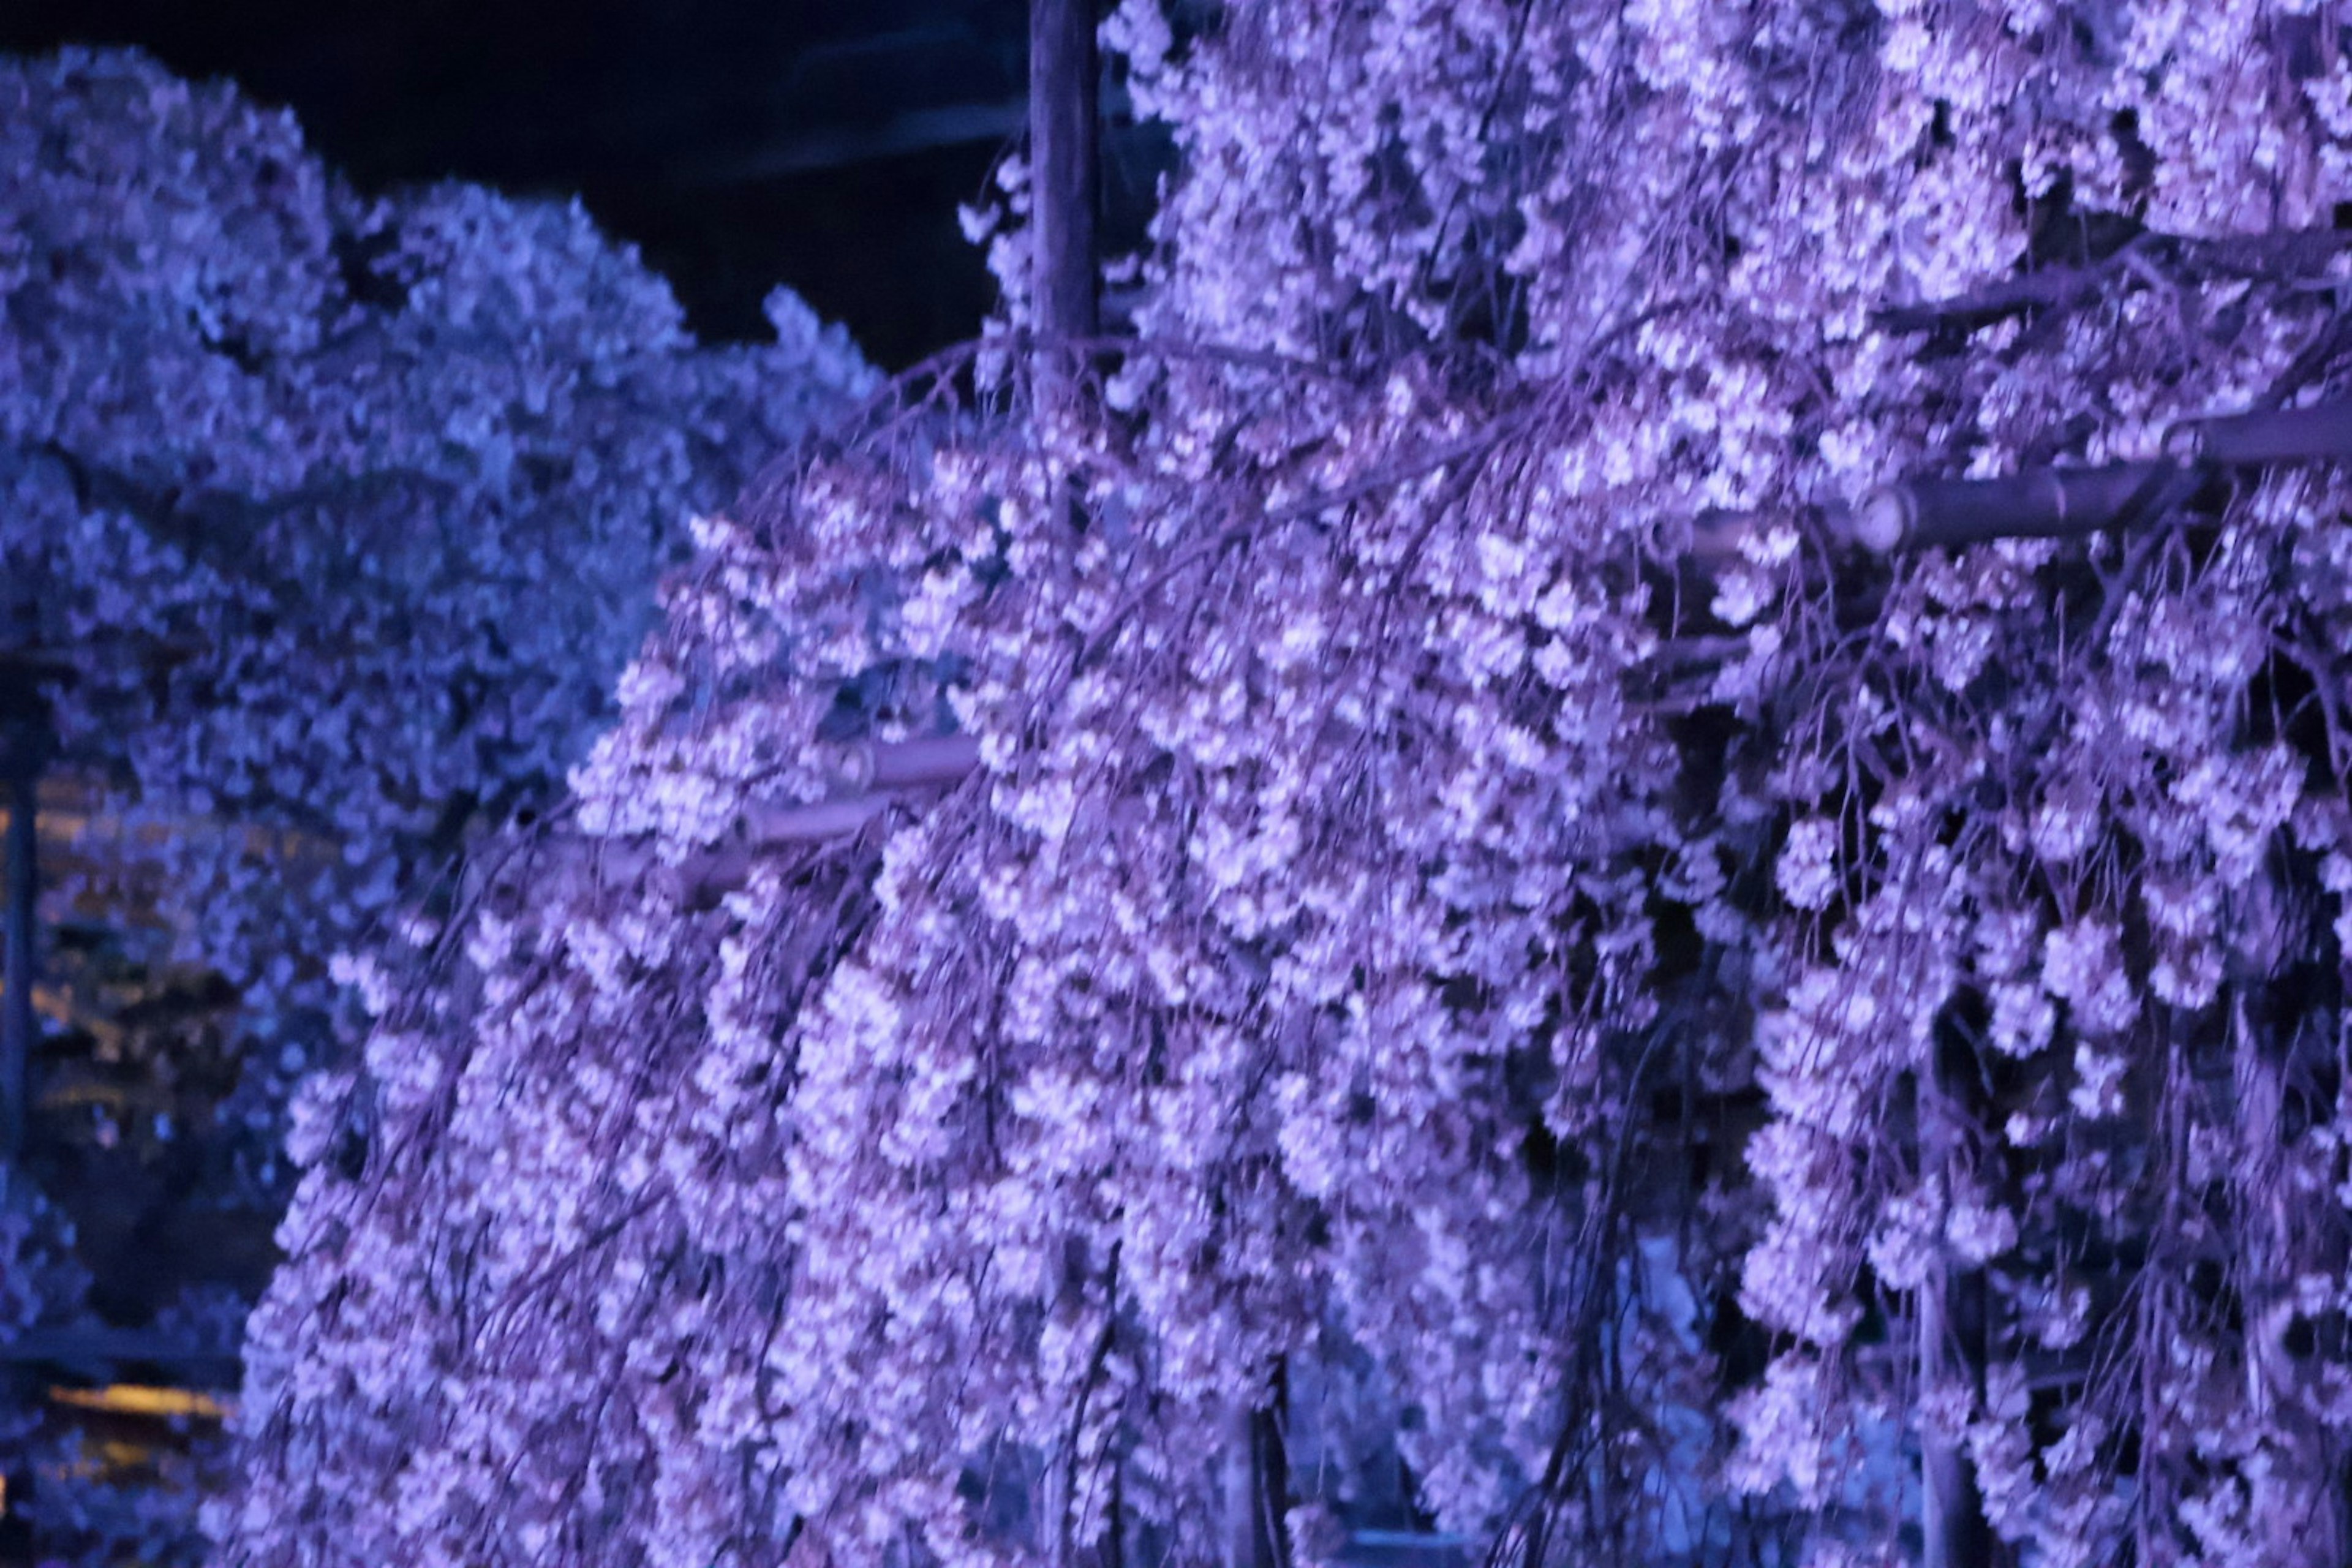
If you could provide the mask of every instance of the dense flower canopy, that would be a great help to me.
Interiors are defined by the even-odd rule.
[[[1183,157],[1144,257],[1135,338],[1085,351],[1086,395],[1029,400],[1014,328],[985,343],[970,398],[944,371],[707,522],[561,819],[477,861],[469,905],[434,950],[385,963],[365,1066],[305,1099],[288,1268],[253,1322],[243,1433],[253,1471],[214,1521],[228,1563],[1208,1562],[1227,1550],[1228,1456],[1267,1412],[1287,1452],[1283,1546],[1318,1561],[1367,1519],[1379,1429],[1443,1525],[1533,1562],[1900,1560],[1963,1505],[2044,1564],[2332,1562],[2351,1397],[2341,1024],[2351,556],[2338,479],[2308,467],[2161,479],[2115,531],[1867,559],[1840,521],[1874,485],[2155,458],[2174,422],[2327,397],[2337,378],[2352,41],[2324,5],[1267,2],[1180,44],[1156,0],[1128,0],[1105,32]],[[977,770],[944,791],[884,787],[893,745],[944,731],[977,738]],[[777,831],[827,801],[863,826],[832,839]],[[1019,228],[997,250],[1021,319]]]
[[[402,887],[430,877],[481,829],[553,796],[609,707],[612,683],[654,618],[650,582],[691,553],[685,518],[728,497],[820,417],[869,391],[874,377],[845,339],[781,289],[769,303],[777,340],[757,347],[698,346],[667,286],[573,206],[519,202],[457,183],[366,197],[330,175],[286,114],[262,110],[225,84],[187,84],[139,54],[75,50],[40,60],[0,59],[0,616],[12,745],[28,678],[42,677],[55,725],[51,776],[74,809],[44,811],[45,916],[103,932],[112,973],[225,977],[237,1006],[230,1048],[241,1081],[216,1126],[177,1130],[157,1116],[155,1140],[197,1134],[231,1169],[211,1198],[274,1212],[293,1184],[280,1152],[291,1085],[333,1049],[336,954],[377,943]],[[194,1560],[192,1488],[112,1489],[14,1393],[0,1410],[0,1468],[43,1481],[9,1509],[90,1562]],[[0,1344],[83,1313],[68,1228],[16,1171],[0,1206]],[[158,1078],[191,1071],[163,1008],[104,1026],[109,1049]],[[105,992],[55,942],[44,973],[80,1002]]]
[[[0,64],[0,562],[35,642],[74,674],[57,692],[61,767],[98,786],[78,895],[161,916],[177,956],[226,974],[267,1038],[255,1112],[268,1115],[320,1038],[333,952],[371,938],[404,879],[561,784],[649,620],[645,584],[688,552],[682,515],[730,495],[771,456],[872,378],[852,349],[784,290],[771,301],[779,341],[757,349],[698,349],[666,284],[597,232],[583,212],[455,184],[369,198],[343,187],[306,147],[289,115],[260,109],[226,85],[190,85],[134,53],[74,51]]]

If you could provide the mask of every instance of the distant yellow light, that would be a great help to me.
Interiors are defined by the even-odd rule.
[[[132,1384],[118,1384],[98,1389],[80,1389],[52,1386],[47,1393],[52,1403],[97,1411],[154,1416],[189,1416],[217,1420],[227,1417],[232,1405],[197,1391]]]

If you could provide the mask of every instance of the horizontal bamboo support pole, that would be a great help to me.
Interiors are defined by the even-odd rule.
[[[2297,409],[2286,409],[2186,420],[2175,424],[2167,434],[2167,452],[2179,460],[2231,466],[2255,466],[2273,463],[2352,459],[2352,403],[2335,403]]]
[[[2265,279],[2276,283],[2318,279],[2352,241],[2352,237],[2330,227],[2201,238],[2145,231],[2100,259],[2074,265],[2045,266],[2020,276],[1999,279],[1964,296],[1883,308],[1872,313],[1874,323],[1891,331],[1929,331],[1947,327],[1972,329],[2029,310],[2070,309],[2088,300],[2120,271],[2214,278]]]
[[[2153,498],[2179,469],[2171,462],[2137,462],[2095,468],[2043,468],[1990,480],[1916,479],[1881,487],[1866,494],[1853,510],[1849,526],[1854,542],[1878,556],[1929,547],[1957,547],[2004,538],[2073,537],[2109,527],[2126,512]]]
[[[741,847],[752,848],[822,841],[856,833],[877,815],[893,800],[893,791],[878,790],[788,807],[752,807],[744,814]]]
[[[857,769],[867,787],[860,793],[792,806],[755,806],[744,813],[742,841],[708,850],[689,859],[680,869],[691,884],[706,892],[740,887],[749,877],[751,857],[760,850],[849,837],[863,829],[906,792],[952,787],[979,766],[978,737],[950,734],[868,746]]]
[[[752,847],[825,840],[856,832],[888,805],[898,791],[950,787],[971,773],[979,763],[979,742],[974,736],[945,734],[865,747],[850,773],[863,787],[856,793],[807,804],[751,807],[743,816],[743,842]]]
[[[2044,468],[1995,479],[1910,479],[1871,490],[1855,505],[1845,526],[1852,540],[1876,554],[1937,546],[1956,547],[2007,537],[2075,537],[2119,525],[2150,510],[2210,496],[2221,469],[2287,463],[2352,460],[2352,402],[2179,421],[2165,434],[2166,458],[2081,468]]]
[[[967,735],[940,735],[872,746],[868,784],[875,789],[940,787],[958,783],[978,766],[980,751],[978,737]]]
[[[698,895],[708,896],[739,888],[748,880],[753,858],[762,851],[829,841],[856,835],[907,795],[952,787],[976,770],[981,753],[977,737],[942,734],[860,747],[847,771],[849,791],[830,798],[801,804],[753,805],[743,812],[737,837],[684,858],[674,874]],[[561,839],[593,853],[604,876],[635,879],[654,870],[656,863],[652,845],[642,839],[628,841],[600,836],[566,834]]]

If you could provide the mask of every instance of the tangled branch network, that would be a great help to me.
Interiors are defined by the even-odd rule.
[[[1509,1562],[1898,1562],[1948,1517],[1958,1472],[1985,1525],[2042,1564],[2334,1563],[2351,1402],[2342,1014],[2352,545],[2336,472],[2272,465],[2104,532],[1860,559],[1826,521],[1878,485],[2153,459],[2173,423],[2336,395],[2352,64],[2332,7],[2235,5],[1269,3],[1181,37],[1151,0],[1129,0],[1104,32],[1182,156],[1135,278],[1136,336],[1070,356],[1032,398],[1019,170],[983,235],[1009,293],[992,334],[707,520],[559,820],[478,863],[467,907],[429,950],[383,959],[366,1064],[305,1098],[287,1268],[252,1324],[243,1432],[251,1473],[211,1520],[228,1563],[1199,1563],[1219,1557],[1235,1433],[1273,1412],[1289,1460],[1266,1491],[1286,1552],[1340,1555],[1386,1465],[1441,1524]],[[877,795],[863,758],[963,736],[974,767]],[[762,817],[855,799],[871,806],[845,837],[760,836]]]

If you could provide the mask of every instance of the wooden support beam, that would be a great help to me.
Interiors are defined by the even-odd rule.
[[[31,737],[12,733],[7,740],[8,765],[5,781],[9,810],[5,843],[5,994],[0,994],[0,1162],[14,1163],[23,1152],[29,1117],[30,1058],[38,1030],[35,1007],[35,929],[37,910],[37,763],[24,755]]]
[[[745,813],[743,839],[747,847],[760,848],[824,840],[856,831],[884,809],[902,791],[950,787],[968,775],[979,763],[979,742],[975,736],[946,735],[871,745],[860,751],[851,782],[856,792],[825,801],[786,806],[755,806]]]
[[[864,752],[866,787],[877,790],[942,787],[960,782],[978,765],[980,751],[979,738],[970,735],[936,735],[869,745]]]
[[[1876,555],[1929,547],[1955,547],[2012,537],[2074,537],[2120,526],[2217,493],[2228,469],[2290,463],[2352,461],[2352,402],[2179,421],[2165,436],[2166,458],[2092,468],[2045,468],[1988,479],[1913,479],[1881,487],[1864,495],[1845,523],[1853,541]]]
[[[2158,512],[2219,486],[2222,469],[2284,462],[2352,460],[2352,403],[2183,421],[2166,437],[2172,458],[2088,468],[2042,468],[1991,480],[1916,479],[1879,488],[1852,509],[1830,508],[1830,526],[1874,553],[1973,543],[2005,537],[2075,536]],[[740,886],[757,851],[845,837],[861,829],[906,792],[952,787],[978,766],[979,742],[972,736],[933,736],[870,746],[851,771],[850,790],[833,800],[752,808],[745,814],[740,839],[698,855],[681,869],[704,888]],[[1704,566],[1736,559],[1739,538],[1761,521],[1748,514],[1708,510],[1695,519],[1678,546]],[[1087,58],[1092,58],[1091,13],[1067,0],[1038,0],[1038,27],[1050,16],[1067,28],[1075,16],[1086,19]],[[1049,277],[1066,284],[1083,275],[1085,309],[1092,310],[1091,258],[1082,269],[1038,268],[1041,300]],[[612,863],[630,871],[651,864],[642,847],[615,846]],[[1731,644],[1684,649],[1695,668],[1715,661]],[[1080,319],[1069,295],[1058,295],[1072,321]],[[1091,238],[1091,204],[1084,231]]]
[[[1296,1559],[1289,1530],[1292,1488],[1285,1434],[1289,1421],[1287,1369],[1286,1361],[1277,1360],[1272,1378],[1272,1397],[1266,1407],[1254,1413],[1250,1432],[1254,1537],[1251,1547],[1252,1558],[1265,1568],[1290,1568]]]
[[[2146,510],[2185,469],[2169,460],[2123,464],[2094,468],[2040,468],[2008,477],[1985,479],[1915,479],[1878,488],[1853,508],[1850,525],[1854,542],[1878,556],[1933,547],[1959,547],[2003,538],[2078,536],[2113,527],[2129,514]]]
[[[1985,1272],[1966,1263],[1947,1242],[1916,1294],[1916,1325],[1920,1385],[1928,1391],[1961,1389],[1979,1402],[1985,1392],[1989,1292]],[[1990,1568],[1993,1543],[1974,1466],[1959,1433],[1928,1429],[1921,1434],[1923,1568]],[[1918,1107],[1921,1171],[1931,1174],[1956,1203],[1970,1177],[1963,1153],[1969,1128],[1980,1124],[1986,1109],[1963,1064],[1941,1051],[1919,1074]]]
[[[1096,211],[1098,177],[1098,64],[1092,0],[1032,0],[1030,17],[1029,145],[1034,250],[1032,284],[1034,329],[1045,344],[1058,345],[1093,337],[1097,331]]]
[[[1938,1432],[1923,1434],[1921,1454],[1923,1568],[1987,1568],[1991,1560],[1991,1542],[1972,1464],[1958,1436]],[[1983,1277],[1979,1272],[1958,1269],[1947,1260],[1919,1289],[1918,1331],[1922,1384],[1976,1384],[1980,1393],[1983,1339]]]
[[[1906,332],[1954,328],[1971,330],[2025,311],[2069,309],[2087,300],[2125,271],[2162,276],[2266,279],[2275,283],[2318,278],[2352,242],[2352,236],[2331,228],[2201,237],[2145,232],[2095,263],[2043,267],[2018,276],[1999,279],[1959,298],[1883,307],[1873,313],[1873,322],[1890,331]]]
[[[152,1330],[89,1326],[78,1328],[36,1328],[0,1344],[0,1364],[44,1368],[98,1383],[110,1383],[124,1367],[143,1366],[170,1372],[188,1385],[212,1391],[236,1389],[242,1372],[237,1352],[203,1346]]]
[[[5,934],[0,940],[0,1163],[13,1163],[22,1155],[29,1116],[30,1058],[38,1035],[34,1002],[38,849],[37,836],[38,784],[51,748],[48,707],[37,662],[18,662],[0,674],[0,800],[8,810],[5,841]],[[5,610],[0,608],[0,643],[21,656],[31,656],[38,625],[39,585],[26,577],[8,584]]]
[[[953,788],[977,769],[981,753],[977,736],[937,734],[895,742],[868,743],[854,754],[844,793],[830,799],[791,805],[754,805],[742,813],[739,836],[686,858],[672,873],[698,897],[710,897],[743,887],[757,857],[790,847],[846,837],[865,828],[891,805],[909,796]],[[558,840],[595,856],[602,877],[630,880],[654,871],[657,864],[653,846],[644,840],[565,833]]]
[[[2179,421],[2168,431],[2165,447],[2176,460],[2239,467],[2309,461],[2352,460],[2352,403],[2331,403],[2296,409],[2284,409]]]

